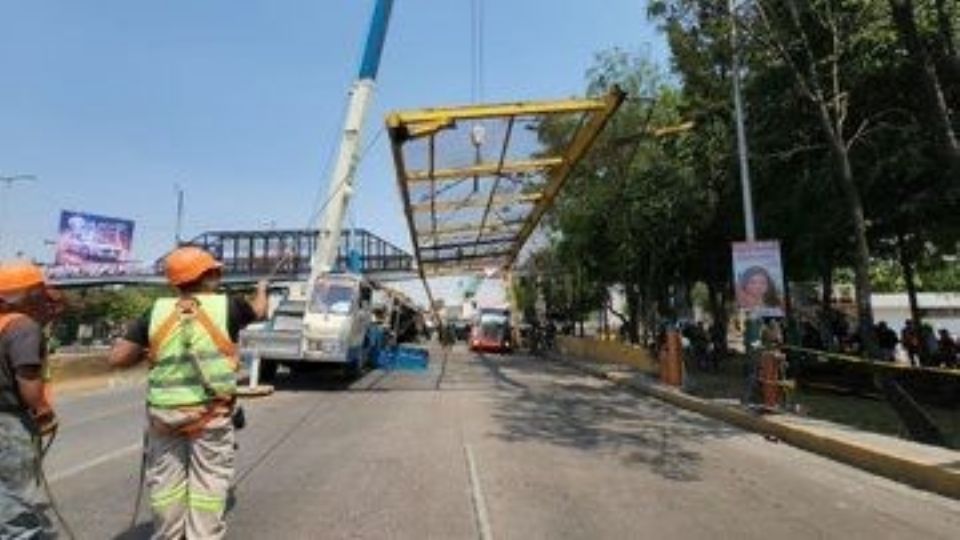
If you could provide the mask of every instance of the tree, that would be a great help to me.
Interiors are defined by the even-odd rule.
[[[645,59],[620,50],[612,50],[598,55],[596,63],[589,73],[589,93],[601,93],[608,84],[619,84],[631,96],[596,143],[591,153],[573,175],[548,221],[559,233],[553,252],[568,276],[576,276],[578,299],[608,301],[607,288],[618,285],[626,296],[626,310],[619,315],[631,340],[639,341],[640,320],[645,319],[644,329],[648,330],[662,317],[675,317],[675,299],[671,291],[674,284],[688,282],[694,277],[687,262],[694,252],[693,246],[703,226],[701,209],[707,197],[688,168],[694,157],[674,126],[682,123],[681,107],[682,98],[676,90],[664,84],[658,69]],[[572,126],[562,120],[541,124],[539,137],[549,146],[561,144]]]
[[[916,20],[916,12],[913,0],[888,0],[893,22],[912,62],[922,90],[917,106],[937,142],[945,163],[960,179],[960,147],[951,121],[950,114],[933,58],[922,36]],[[944,53],[949,59],[951,67],[955,67],[956,51],[953,45],[952,28],[944,1],[938,0],[937,6],[940,37]]]
[[[122,325],[140,316],[153,304],[154,300],[167,292],[166,289],[153,287],[127,287],[118,289],[98,289],[78,291],[68,291],[65,295],[66,308],[57,321],[58,329],[57,333],[62,342],[69,343],[75,338],[77,327],[81,324],[97,326],[107,333],[113,332]]]

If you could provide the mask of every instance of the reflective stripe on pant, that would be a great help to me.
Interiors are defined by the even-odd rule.
[[[0,413],[0,538],[22,540],[53,537],[52,524],[39,508],[40,495],[36,475],[36,450],[27,431],[18,417],[12,414]]]
[[[234,431],[229,418],[216,418],[194,439],[150,433],[146,479],[154,516],[154,540],[202,539],[219,539],[225,537],[226,527],[224,516],[227,494],[234,470]]]

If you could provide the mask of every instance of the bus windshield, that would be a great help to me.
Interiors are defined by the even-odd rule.
[[[504,313],[491,312],[485,312],[480,315],[480,323],[481,327],[498,327],[507,325],[508,319]]]

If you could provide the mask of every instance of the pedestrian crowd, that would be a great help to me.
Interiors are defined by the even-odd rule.
[[[880,360],[921,367],[960,368],[960,341],[945,328],[936,329],[930,324],[917,325],[911,320],[906,320],[899,333],[885,321],[878,322],[874,327],[874,333],[879,351]],[[833,316],[825,327],[820,328],[811,321],[803,321],[801,329],[801,345],[806,348],[820,350],[828,350],[856,354],[863,348],[858,331],[850,331],[850,326],[842,316]]]

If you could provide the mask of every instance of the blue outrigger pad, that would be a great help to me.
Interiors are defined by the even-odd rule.
[[[376,360],[377,367],[386,370],[419,371],[426,371],[429,363],[429,355],[427,350],[414,347],[404,346],[400,346],[392,348],[382,348],[377,355]]]

